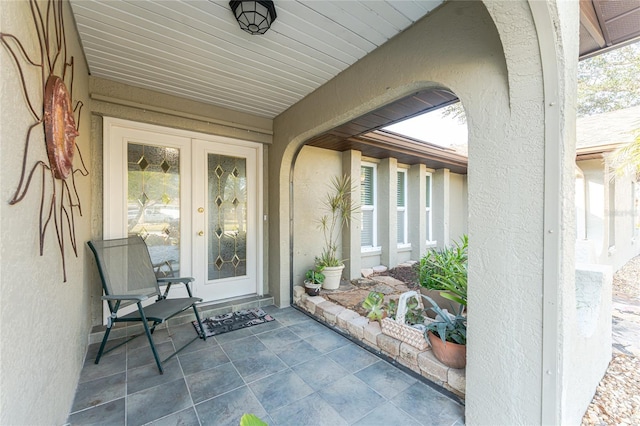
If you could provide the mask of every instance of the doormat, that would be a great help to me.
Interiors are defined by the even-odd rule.
[[[260,308],[253,308],[251,309],[236,311],[231,313],[223,314],[207,318],[202,321],[206,336],[209,337],[244,328],[273,321],[275,319]],[[200,333],[200,328],[196,320],[191,322],[199,335]]]

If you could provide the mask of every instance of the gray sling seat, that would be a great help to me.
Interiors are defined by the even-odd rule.
[[[111,240],[89,241],[88,245],[94,254],[102,283],[104,294],[101,299],[107,301],[111,313],[108,319],[105,334],[95,361],[97,365],[102,355],[146,333],[156,363],[161,374],[163,373],[163,364],[198,338],[207,339],[195,304],[203,299],[192,296],[190,284],[194,279],[190,277],[178,278],[156,278],[146,244],[140,236],[131,237]],[[152,338],[155,327],[172,317],[185,311],[192,307],[196,319],[202,332],[162,361],[161,362]],[[141,322],[145,332],[136,335],[106,351],[104,349],[113,325],[118,322]],[[184,284],[189,297],[177,298],[167,298],[170,289],[173,284]],[[117,316],[120,309],[133,304],[137,304],[137,309],[121,316]],[[144,307],[142,302],[155,297],[156,301]],[[160,285],[166,285],[165,292],[161,292]]]

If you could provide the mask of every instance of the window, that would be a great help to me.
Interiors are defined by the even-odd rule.
[[[425,182],[426,200],[426,206],[425,210],[426,214],[426,239],[428,244],[433,243],[432,222],[432,177],[431,173],[427,173]]]
[[[640,209],[638,209],[638,205],[640,202],[640,185],[638,185],[638,182],[631,182],[631,203],[633,212],[633,216],[631,220],[632,227],[631,234],[635,240],[640,234]]]
[[[407,174],[405,170],[397,171],[397,244],[407,244],[407,211],[406,190],[407,186],[406,177]]]
[[[376,198],[375,194],[376,182],[376,166],[373,164],[364,163],[361,167],[361,211],[362,215],[361,220],[362,227],[361,238],[361,248],[372,248],[376,246]]]
[[[608,214],[609,236],[609,250],[610,252],[615,249],[615,230],[616,232],[615,221],[616,212],[615,205],[615,180],[611,180],[609,183],[609,210]]]

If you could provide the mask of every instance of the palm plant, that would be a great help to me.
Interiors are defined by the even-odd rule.
[[[611,160],[611,168],[619,175],[629,172],[639,174],[640,172],[640,129],[637,129],[637,135],[634,141],[627,144],[613,153]]]
[[[334,177],[331,182],[332,190],[326,196],[324,203],[326,213],[319,219],[319,227],[323,233],[324,245],[323,251],[317,260],[318,264],[325,267],[333,267],[342,265],[343,260],[337,257],[338,243],[341,236],[341,231],[343,227],[348,227],[355,209],[352,204],[352,194],[354,190],[351,183],[351,179],[347,174],[339,177]]]

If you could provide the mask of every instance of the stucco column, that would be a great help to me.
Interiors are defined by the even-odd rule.
[[[342,162],[343,172],[351,177],[352,186],[354,190],[351,202],[354,210],[351,223],[349,227],[343,230],[342,237],[342,251],[345,262],[345,268],[343,275],[350,279],[358,278],[361,274],[361,248],[360,244],[361,238],[361,221],[360,206],[361,204],[360,191],[361,180],[360,182],[361,151],[350,150],[342,153]]]
[[[449,228],[450,212],[450,169],[437,169],[432,176],[432,200],[433,228],[434,238],[437,242],[437,247],[442,248],[450,245],[450,232]]]
[[[423,163],[410,166],[408,173],[408,198],[409,202],[408,209],[408,228],[409,242],[412,248],[411,255],[411,260],[419,260],[422,255],[426,252],[426,241],[427,235],[426,228],[428,225],[426,221],[426,184],[425,179],[426,167]]]
[[[397,160],[394,158],[387,158],[380,161],[378,168],[378,182],[377,186],[378,194],[378,199],[377,206],[379,210],[378,217],[378,241],[381,248],[381,263],[391,268],[397,264],[397,228],[396,224],[397,220]]]

